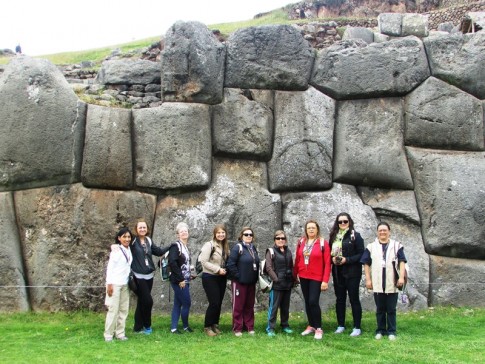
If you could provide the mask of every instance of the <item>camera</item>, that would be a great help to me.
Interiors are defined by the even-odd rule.
[[[335,261],[337,265],[341,264],[342,260],[342,257],[340,256],[336,256],[335,259]]]

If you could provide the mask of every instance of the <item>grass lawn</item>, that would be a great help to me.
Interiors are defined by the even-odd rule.
[[[324,313],[324,339],[316,342],[311,336],[303,337],[299,333],[305,328],[304,315],[292,312],[290,323],[295,332],[290,336],[277,331],[277,337],[271,338],[265,334],[266,315],[262,312],[256,315],[256,334],[253,338],[246,333],[239,339],[230,333],[231,316],[225,313],[220,325],[224,333],[218,337],[210,338],[203,333],[203,315],[191,315],[190,321],[195,333],[177,336],[169,333],[170,318],[168,314],[153,314],[153,335],[132,334],[133,314],[129,316],[127,324],[128,342],[116,341],[107,344],[103,339],[104,313],[83,312],[69,313],[32,313],[0,314],[0,363],[227,363],[344,363],[485,363],[485,309],[452,308],[448,307],[408,313],[398,312],[398,340],[391,342],[385,338],[379,341],[374,339],[375,315],[371,312],[364,313],[362,326],[363,336],[350,339],[348,330],[342,335],[332,334],[336,326],[334,312]]]

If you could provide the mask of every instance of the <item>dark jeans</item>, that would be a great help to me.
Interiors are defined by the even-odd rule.
[[[382,293],[374,293],[374,298],[376,305],[376,311],[377,327],[376,334],[379,333],[385,335],[396,335],[396,309],[398,297],[398,293],[392,293],[388,294]]]
[[[305,308],[308,320],[310,326],[316,329],[322,328],[321,308],[319,303],[321,291],[321,282],[319,281],[302,278],[300,280],[301,290],[304,298],[305,304]]]
[[[183,329],[189,327],[189,323],[188,321],[191,304],[190,289],[190,284],[186,283],[185,287],[181,288],[177,283],[171,283],[172,288],[174,291],[174,302],[171,317],[171,330],[177,329],[178,322],[180,317],[182,319]]]
[[[352,310],[353,322],[354,328],[360,329],[361,327],[362,309],[359,296],[359,290],[361,277],[355,277],[345,278],[339,274],[336,280],[334,278],[334,287],[336,298],[336,313],[338,326],[345,327],[346,303],[347,293],[348,295]]]
[[[151,294],[153,283],[153,279],[141,279],[137,278],[138,290],[137,296],[138,294],[137,304],[134,317],[134,331],[140,331],[144,328],[151,328],[151,317],[153,304],[153,300]]]
[[[206,294],[209,304],[205,316],[205,322],[204,327],[210,327],[213,325],[218,325],[220,317],[222,304],[225,293],[227,280],[226,276],[215,275],[211,275],[207,274],[202,276],[202,284]]]
[[[289,327],[289,308],[290,304],[291,290],[278,290],[272,289],[269,293],[268,323],[267,331],[275,329],[276,321],[277,317],[278,309],[280,309],[280,319],[281,327],[284,328]]]

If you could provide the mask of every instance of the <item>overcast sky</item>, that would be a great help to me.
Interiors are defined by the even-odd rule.
[[[8,0],[1,3],[0,34],[0,49],[9,49],[14,50],[16,45],[20,44],[24,53],[32,56],[89,49],[115,45],[164,34],[168,28],[178,20],[190,21],[195,20],[208,25],[252,19],[258,13],[273,10],[298,1],[283,0],[144,0]]]

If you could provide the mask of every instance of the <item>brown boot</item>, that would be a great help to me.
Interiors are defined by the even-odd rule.
[[[207,327],[205,328],[204,329],[205,332],[208,336],[213,337],[217,335],[212,329],[213,328]]]
[[[220,330],[218,325],[216,324],[214,325],[212,325],[212,331],[216,333],[218,335],[222,333],[222,331]]]

